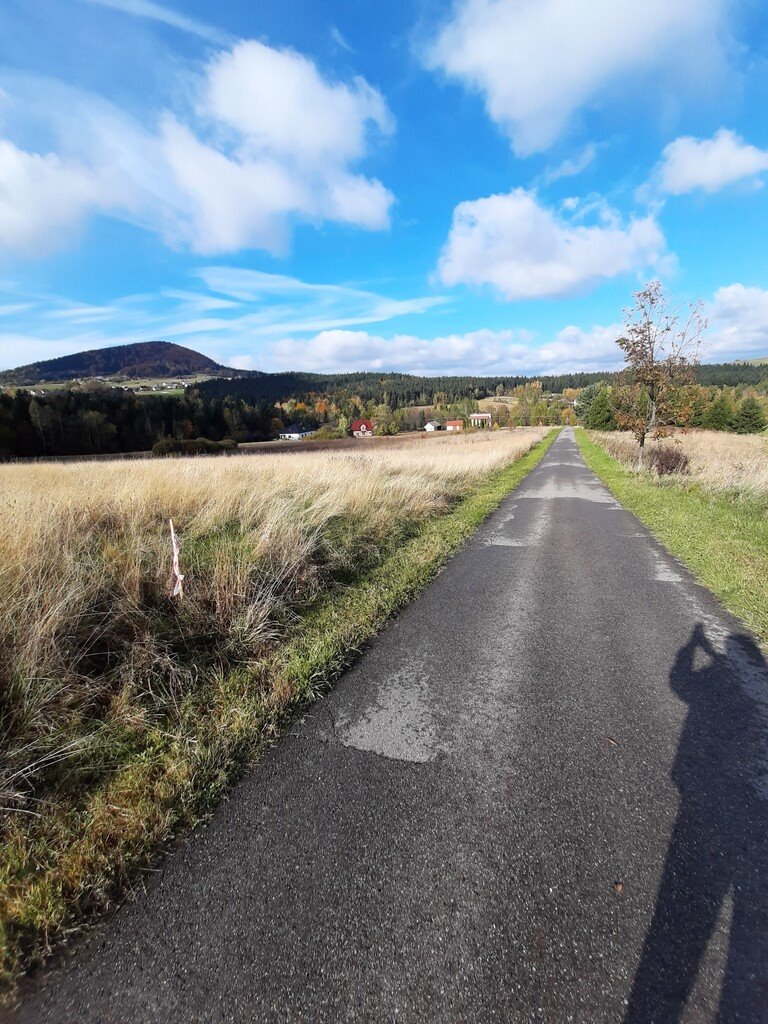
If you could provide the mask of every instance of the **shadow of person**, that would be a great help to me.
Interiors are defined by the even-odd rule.
[[[768,749],[765,742],[768,725],[768,667],[756,644],[748,635],[730,635],[722,655],[714,651],[700,623],[678,655],[669,679],[673,690],[689,707],[671,777],[680,791],[679,813],[671,838],[651,926],[647,936],[624,1020],[626,1024],[671,1024],[680,1020],[724,900],[730,889],[732,910],[728,951],[717,1022],[768,1022]]]

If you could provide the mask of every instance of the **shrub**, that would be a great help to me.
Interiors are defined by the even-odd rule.
[[[319,440],[340,439],[348,436],[348,431],[344,430],[339,427],[335,427],[330,424],[325,424],[314,433],[312,439]]]
[[[662,445],[657,448],[650,449],[648,457],[649,465],[659,476],[675,474],[689,474],[689,456],[678,447],[667,445]]]
[[[218,442],[203,438],[178,440],[170,435],[153,444],[152,455],[160,457],[174,455],[220,454],[236,450],[238,446],[237,442],[228,438]]]

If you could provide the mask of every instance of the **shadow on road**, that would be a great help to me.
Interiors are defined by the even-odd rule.
[[[756,645],[748,636],[733,634],[727,640],[724,654],[716,653],[700,625],[696,626],[687,644],[679,652],[669,680],[673,690],[689,707],[672,773],[680,794],[679,814],[672,833],[653,918],[631,994],[624,1024],[671,1024],[680,1020],[724,900],[730,889],[733,908],[726,968],[717,1020],[721,1023],[768,1022],[768,764],[766,760],[766,712],[768,708],[768,667]]]

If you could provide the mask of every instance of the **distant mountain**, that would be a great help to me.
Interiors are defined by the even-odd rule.
[[[46,382],[57,382],[96,377],[124,377],[129,379],[152,378],[182,378],[196,375],[225,376],[251,375],[242,371],[232,370],[222,366],[206,356],[180,345],[161,341],[150,341],[87,351],[39,362],[0,372],[0,385],[29,385]]]

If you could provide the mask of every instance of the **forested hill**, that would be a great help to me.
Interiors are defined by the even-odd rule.
[[[228,370],[206,356],[183,346],[163,341],[150,341],[87,351],[38,362],[0,373],[0,385],[28,385],[51,381],[64,381],[96,377],[123,377],[135,379],[157,377],[181,377],[203,374],[217,375],[226,373],[233,375],[241,371]]]
[[[332,396],[353,395],[365,400],[388,404],[392,408],[432,404],[438,395],[447,403],[458,402],[468,397],[481,398],[495,394],[500,387],[504,392],[537,379],[545,392],[560,393],[567,388],[581,388],[601,380],[610,381],[617,376],[611,373],[580,372],[532,377],[519,375],[487,377],[464,376],[422,377],[398,373],[365,373],[331,374],[288,372],[261,374],[234,380],[210,380],[192,386],[207,399],[236,398],[252,404],[272,403],[292,398],[301,399],[311,394]],[[743,363],[703,364],[696,368],[697,382],[706,386],[754,385],[768,378],[768,366]]]
[[[539,379],[546,391],[559,392],[568,387],[578,388],[607,378],[605,373],[576,373],[542,377],[508,376],[486,377],[461,376],[422,377],[398,373],[365,373],[331,374],[288,372],[284,373],[266,373],[256,378],[232,380],[209,380],[194,386],[204,397],[222,399],[230,396],[254,404],[302,397],[310,394],[353,395],[365,400],[388,404],[392,408],[431,404],[436,395],[443,396],[443,401],[453,403],[469,397],[478,398],[493,394],[500,385],[505,390]]]

